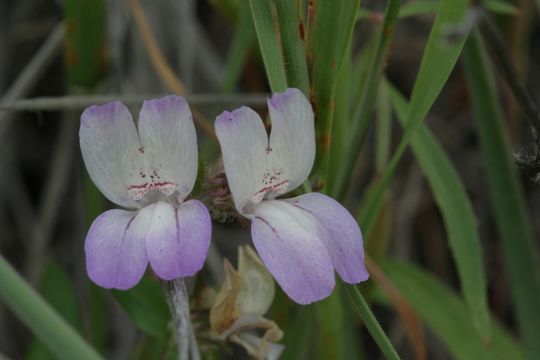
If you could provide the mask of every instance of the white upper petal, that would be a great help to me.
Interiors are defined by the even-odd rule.
[[[307,178],[312,168],[315,157],[315,144],[314,115],[311,105],[305,96],[299,89],[289,88],[285,92],[275,94],[268,100],[268,104],[272,127],[270,138],[270,146],[272,149],[273,162],[284,168],[285,176],[289,180],[288,191],[293,190],[304,182]]]
[[[252,217],[255,206],[264,198],[271,199],[295,188],[306,180],[314,161],[315,149],[314,116],[310,104],[300,90],[290,89],[283,93],[275,94],[268,103],[272,125],[271,135],[269,139],[261,119],[253,110],[243,107],[231,112],[223,112],[216,120],[216,131],[221,147],[226,174],[237,210],[245,216]]]
[[[190,109],[188,105],[182,97],[176,96],[167,96],[162,98],[149,100],[144,102],[140,112],[138,125],[140,137],[146,159],[147,167],[145,178],[139,179],[141,183],[153,182],[162,186],[154,186],[165,193],[177,190],[181,201],[192,191],[197,175],[197,139]]]
[[[241,213],[246,213],[245,207],[250,203],[252,197],[259,191],[266,168],[266,154],[268,146],[268,137],[262,121],[258,114],[250,108],[242,107],[231,112],[224,112],[216,118],[215,127],[217,136],[219,140],[229,187],[237,209]]]
[[[134,209],[138,205],[127,192],[128,187],[134,180],[141,167],[140,159],[138,155],[140,144],[136,129],[131,115],[128,109],[121,102],[113,102],[102,106],[93,106],[86,109],[81,116],[81,123],[79,135],[82,155],[89,174],[94,183],[107,198],[118,205]]]

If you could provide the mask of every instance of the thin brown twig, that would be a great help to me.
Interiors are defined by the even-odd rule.
[[[154,69],[165,85],[170,91],[179,95],[185,95],[185,89],[181,81],[176,75],[158,46],[156,39],[145,16],[139,0],[130,0],[130,7],[136,24],[140,32],[143,43],[147,51]],[[202,113],[193,107],[192,112],[196,124],[210,137],[215,138],[214,130],[211,124],[207,121]]]
[[[144,44],[154,68],[168,89],[179,95],[185,95],[185,88],[168,63],[165,57],[157,45],[157,41],[144,14],[141,4],[138,0],[130,0],[130,7],[136,24],[140,32]]]
[[[366,254],[365,261],[367,267],[370,274],[374,280],[385,292],[395,307],[404,326],[408,337],[411,342],[416,355],[416,359],[421,360],[427,359],[427,353],[420,322],[416,314],[406,299],[404,298],[396,287],[377,264]]]
[[[51,111],[80,110],[92,105],[99,104],[103,104],[114,101],[120,101],[127,105],[140,105],[146,99],[164,96],[166,94],[135,94],[131,95],[119,94],[109,94],[105,95],[71,95],[55,97],[40,97],[14,100],[0,103],[0,111]],[[233,104],[235,105],[248,104],[255,106],[262,106],[266,104],[267,98],[271,95],[262,93],[256,94],[230,94],[202,93],[184,96],[191,105],[196,105],[203,106],[219,104]]]

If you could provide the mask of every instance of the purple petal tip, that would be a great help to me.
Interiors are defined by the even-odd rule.
[[[86,126],[88,126],[90,122],[97,121],[113,121],[116,113],[126,108],[124,104],[119,101],[115,101],[102,105],[94,105],[89,107],[84,110],[81,116],[81,123]]]
[[[280,108],[282,107],[293,98],[296,96],[302,96],[306,97],[304,95],[299,89],[295,88],[289,88],[283,92],[279,93],[275,93],[272,97],[268,99],[268,105],[273,107],[276,108]]]
[[[219,115],[216,118],[216,122],[223,123],[231,122],[232,121],[244,114],[248,111],[252,110],[247,107],[243,106],[241,107],[236,109],[232,111],[224,111]]]
[[[169,95],[164,97],[147,100],[143,101],[143,108],[149,108],[153,110],[162,115],[166,114],[170,112],[183,112],[187,110],[189,111],[189,107],[187,103],[183,97],[174,95]]]
[[[154,106],[160,108],[166,108],[174,106],[178,106],[185,107],[187,106],[187,102],[185,100],[182,96],[170,95],[168,95],[163,97],[146,100],[143,103],[143,107],[146,103],[146,106]]]

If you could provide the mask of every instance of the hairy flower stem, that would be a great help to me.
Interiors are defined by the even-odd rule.
[[[199,360],[200,356],[195,336],[191,325],[189,305],[189,294],[185,285],[183,278],[177,278],[164,283],[164,287],[168,304],[171,312],[175,337],[178,349],[178,360]]]

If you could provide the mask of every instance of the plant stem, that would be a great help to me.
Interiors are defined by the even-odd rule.
[[[181,360],[189,360],[187,359],[199,360],[200,356],[195,336],[191,325],[189,305],[189,295],[183,278],[177,278],[165,283],[166,298],[171,312],[175,336],[178,348],[178,359]]]
[[[372,337],[386,358],[390,360],[399,360],[400,358],[384,331],[373,314],[367,303],[356,286],[354,285],[346,285],[345,287],[355,308],[358,312]]]

